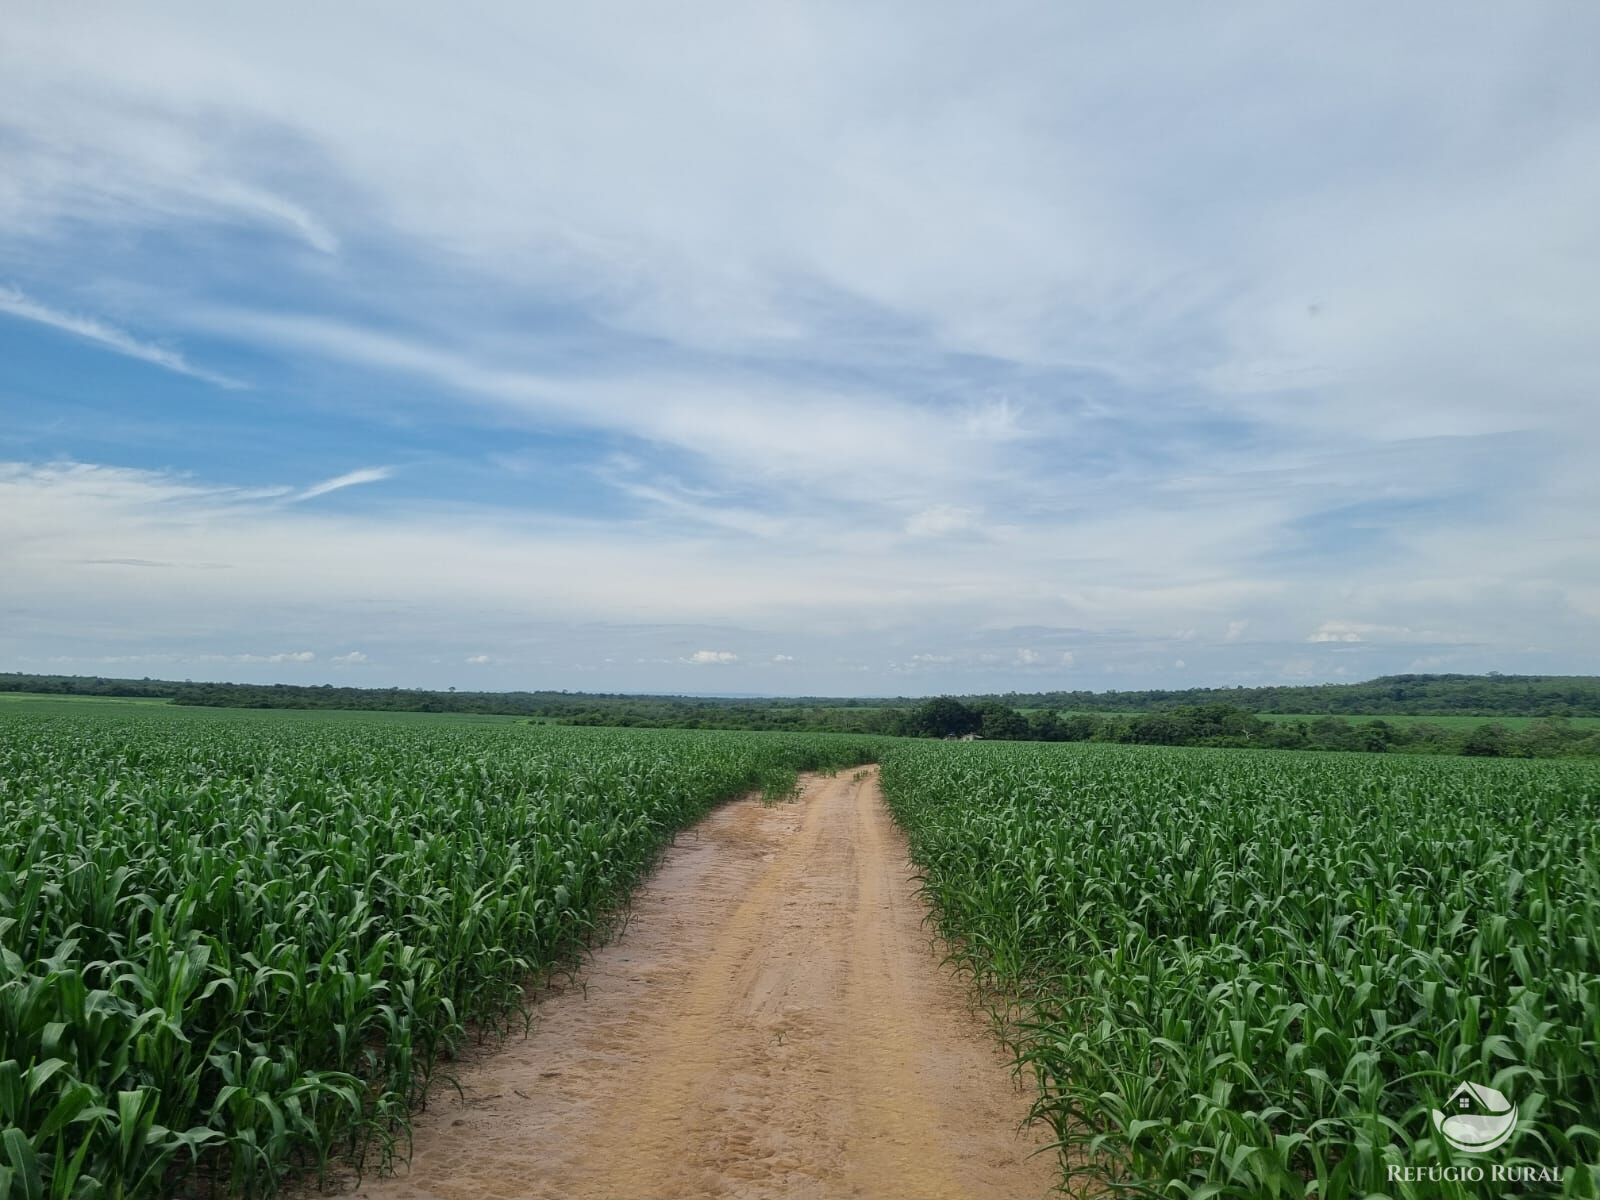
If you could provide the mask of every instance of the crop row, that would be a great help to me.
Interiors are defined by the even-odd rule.
[[[900,746],[886,756],[881,777],[947,935],[986,990],[1021,1060],[1039,1081],[1038,1114],[1054,1125],[1068,1182],[1089,1191],[1167,1197],[1427,1197],[1507,1194],[1503,1184],[1393,1179],[1391,1169],[1472,1165],[1435,1131],[1430,1115],[1462,1080],[1503,1091],[1520,1109],[1516,1132],[1491,1162],[1564,1170],[1552,1193],[1595,1195],[1600,1183],[1600,895],[1600,772],[1595,767],[1107,747],[1047,748],[981,744]]]
[[[868,757],[861,739],[342,722],[96,717],[8,718],[0,729],[0,1199],[172,1196],[220,1186],[236,1197],[270,1192],[288,1168],[321,1168],[334,1153],[368,1163],[388,1157],[435,1070],[472,1030],[494,1031],[517,1019],[529,977],[569,964],[597,936],[672,834],[720,800],[756,786],[781,792],[797,770],[851,765]]]

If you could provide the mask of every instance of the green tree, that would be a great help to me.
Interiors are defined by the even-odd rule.
[[[1030,715],[1027,722],[1028,726],[1027,736],[1030,740],[1043,741],[1066,741],[1066,731],[1064,723],[1057,713],[1051,710],[1043,710]]]
[[[1013,708],[997,702],[989,702],[978,707],[980,718],[979,731],[984,738],[994,740],[1022,740],[1029,736],[1029,727],[1027,719]]]
[[[1508,744],[1507,731],[1503,726],[1496,724],[1485,724],[1476,727],[1468,734],[1462,743],[1460,752],[1465,756],[1498,757],[1506,754]]]
[[[952,697],[942,696],[924,702],[911,710],[906,719],[907,732],[913,736],[934,737],[960,736],[978,732],[982,723],[982,713]]]

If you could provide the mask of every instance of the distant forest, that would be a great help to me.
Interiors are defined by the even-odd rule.
[[[1143,712],[1221,703],[1255,712],[1335,715],[1600,716],[1600,676],[1490,675],[1416,674],[1385,676],[1361,683],[1170,690],[1013,692],[966,697],[970,702],[998,702],[1014,709],[1052,709],[1062,712]],[[708,710],[912,708],[919,698],[709,698],[554,691],[479,692],[273,684],[269,685],[0,673],[0,691],[164,698],[185,704],[227,707],[335,708],[535,715],[598,707],[686,707]]]
[[[580,725],[846,732],[921,737],[976,737],[1011,740],[1082,741],[1539,757],[1600,754],[1600,732],[1566,723],[1566,717],[1600,717],[1600,676],[1398,675],[1355,684],[1141,691],[1017,693],[931,700],[900,698],[709,698],[539,691],[477,692],[225,683],[0,673],[0,691],[66,695],[165,699],[179,705],[239,708],[334,709],[512,715],[543,722]],[[1389,724],[1383,716],[1489,717],[1474,729],[1421,723]],[[1493,722],[1498,717],[1544,718],[1526,729],[1511,730]],[[1268,723],[1256,713],[1304,714],[1309,720]]]
[[[1140,712],[1220,703],[1261,713],[1352,715],[1505,716],[1600,716],[1600,676],[1490,675],[1416,674],[1385,676],[1361,683],[1136,691],[1015,693],[978,697],[1022,708],[1051,708],[1059,711]]]
[[[925,701],[908,711],[897,712],[891,732],[904,736],[1008,740],[1094,742],[1130,744],[1300,750],[1323,750],[1529,758],[1600,756],[1600,730],[1562,715],[1533,718],[1515,729],[1492,720],[1473,726],[1444,726],[1419,718],[1395,721],[1379,716],[1358,720],[1347,716],[1309,715],[1272,721],[1235,705],[1217,703],[1180,706],[1133,713],[1062,713],[1050,708],[1024,712],[995,700],[972,702],[945,697]]]
[[[254,684],[0,673],[0,691],[58,695],[165,699],[179,705],[236,708],[327,709],[490,714],[543,717],[558,720],[600,712],[635,715],[826,709],[831,710],[878,709],[913,706],[914,700],[803,698],[707,698],[551,691],[478,692],[474,691],[339,687],[328,685]]]

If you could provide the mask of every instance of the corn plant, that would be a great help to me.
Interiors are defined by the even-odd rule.
[[[1517,1194],[1493,1182],[1392,1182],[1388,1167],[1469,1164],[1435,1132],[1429,1115],[1462,1079],[1495,1087],[1516,1101],[1521,1119],[1493,1163],[1561,1165],[1566,1177],[1549,1192],[1592,1197],[1600,1188],[1600,771],[1592,766],[1193,750],[911,743],[885,755],[881,777],[956,958],[977,976],[1022,1064],[1038,1080],[1037,1114],[1055,1128],[1067,1185],[1091,1194],[1339,1200]]]
[[[405,1120],[466,1036],[495,1036],[517,1021],[530,979],[568,966],[610,929],[628,892],[677,830],[726,797],[792,779],[797,770],[858,765],[872,754],[865,738],[653,731],[566,730],[512,724],[133,710],[79,716],[6,716],[0,724],[0,1200],[118,1200],[215,1192],[244,1197],[272,1192],[289,1171],[322,1172],[333,1158],[380,1165],[405,1149]]]

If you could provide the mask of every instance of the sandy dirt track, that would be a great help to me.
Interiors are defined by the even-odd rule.
[[[1016,1132],[1028,1105],[981,1019],[967,1011],[962,986],[937,961],[900,835],[883,805],[874,770],[806,779],[799,801],[767,807],[751,799],[728,804],[683,836],[637,895],[628,929],[583,968],[582,983],[540,1003],[534,1029],[459,1072],[466,1102],[446,1091],[416,1123],[413,1163],[391,1179],[367,1180],[355,1193],[373,1200],[671,1200],[707,1197],[902,1200],[1027,1200],[1049,1194],[1055,1176],[1053,1152],[1032,1154],[1045,1135]]]

